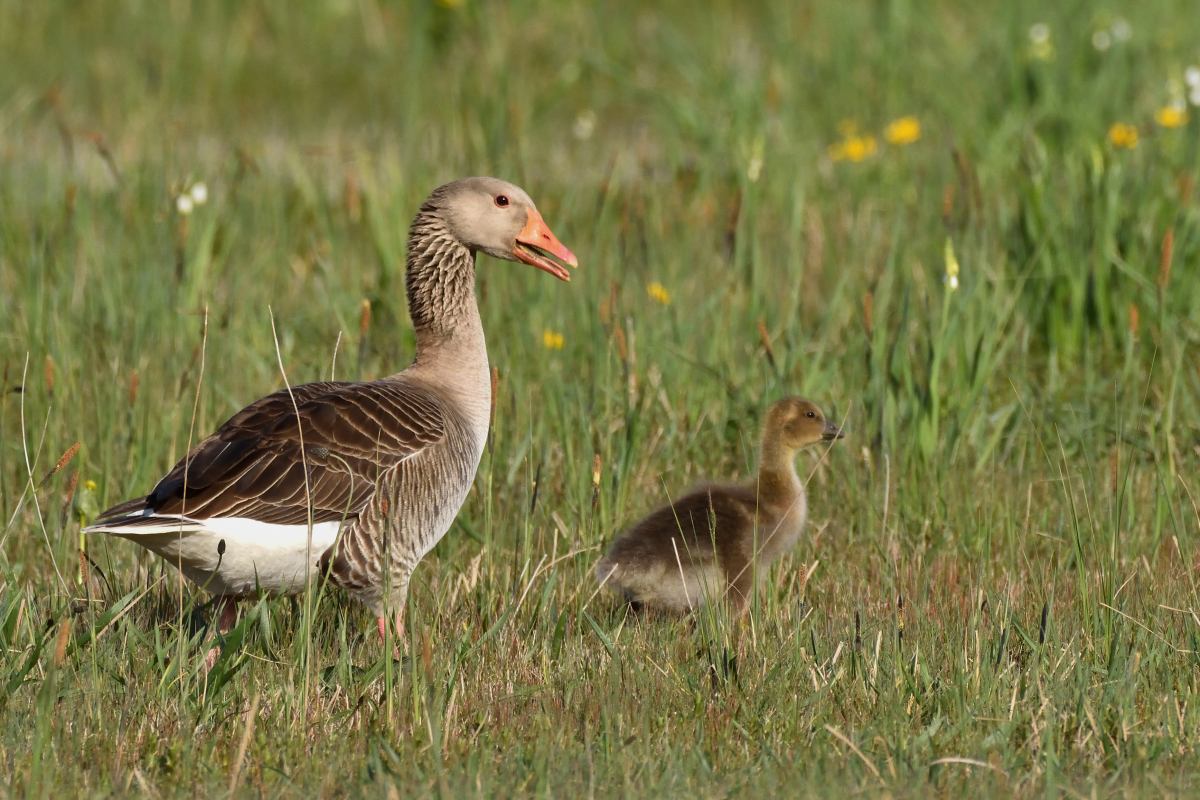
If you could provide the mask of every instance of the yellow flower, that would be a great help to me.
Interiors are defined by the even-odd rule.
[[[1179,106],[1172,105],[1163,107],[1158,110],[1155,115],[1155,120],[1161,127],[1168,128],[1177,128],[1186,124],[1188,117],[1186,109]]]
[[[1048,42],[1047,43],[1031,45],[1030,52],[1031,58],[1037,61],[1050,61],[1054,59],[1055,52],[1052,44]]]
[[[1029,54],[1033,60],[1049,61],[1054,58],[1054,48],[1049,27],[1044,23],[1039,22],[1031,26],[1028,33],[1030,43]]]
[[[542,336],[542,341],[545,348],[553,350],[562,350],[566,341],[562,333],[548,329],[544,329]]]
[[[670,304],[671,300],[670,292],[659,282],[655,281],[647,285],[647,293],[650,298],[656,302],[665,306]]]
[[[828,152],[831,159],[835,161],[847,160],[853,162],[860,162],[873,155],[877,149],[877,142],[874,136],[867,135],[862,136],[851,136],[838,143],[830,146]]]
[[[1108,139],[1115,148],[1132,149],[1137,146],[1139,138],[1137,128],[1131,124],[1118,122],[1113,124],[1108,131]]]
[[[907,145],[915,142],[921,137],[921,128],[919,120],[913,115],[898,118],[886,126],[883,137],[890,143],[896,145]]]
[[[91,479],[87,479],[84,483],[84,488],[88,491],[95,491],[97,488],[97,483]]]

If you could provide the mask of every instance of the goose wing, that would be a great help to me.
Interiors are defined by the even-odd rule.
[[[217,431],[194,447],[157,485],[148,496],[122,503],[104,512],[89,530],[136,533],[138,527],[161,526],[164,519],[194,521],[235,516],[278,525],[306,525],[310,506],[314,523],[354,518],[374,494],[380,476],[445,438],[448,409],[443,399],[424,385],[399,378],[364,383],[318,382],[278,391],[253,403],[225,422]]]

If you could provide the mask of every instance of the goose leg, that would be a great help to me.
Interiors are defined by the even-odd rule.
[[[396,639],[403,642],[405,638],[405,630],[402,612],[397,612],[393,620]],[[387,637],[388,617],[384,615],[376,617],[377,627],[381,642],[385,642]]]
[[[215,618],[217,630],[222,636],[232,630],[236,622],[238,600],[234,597],[222,595],[215,602]],[[220,655],[221,649],[219,645],[215,645],[205,652],[203,671],[207,673],[212,669]]]
[[[731,574],[726,594],[731,607],[735,621],[742,618],[748,610],[751,598],[755,588],[754,583],[754,565],[748,563],[743,565]]]
[[[225,634],[231,631],[235,625],[237,617],[238,603],[238,599],[231,596],[222,596],[219,600],[219,613],[217,623],[218,629],[220,633]]]
[[[748,585],[740,585],[735,587],[730,596],[731,603],[732,617],[735,625],[745,620],[748,615],[752,598],[753,584]]]
[[[388,608],[394,609],[391,618],[392,630],[395,642],[394,657],[398,660],[402,660],[402,655],[407,649],[406,631],[404,617],[407,583],[407,579],[403,581],[404,588],[393,595],[393,601],[382,609],[376,616],[376,622],[381,644],[386,645],[389,622]]]
[[[392,652],[393,661],[402,662],[404,659],[404,653],[407,648],[407,644],[403,625],[403,621],[398,614],[395,618],[395,629],[396,635],[394,641]],[[376,619],[381,645],[386,647],[387,637],[388,620],[387,616],[378,616]]]

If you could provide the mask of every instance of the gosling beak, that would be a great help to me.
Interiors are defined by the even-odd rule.
[[[822,440],[831,441],[843,438],[844,434],[840,428],[831,421],[827,421],[822,436]]]
[[[563,281],[569,281],[571,276],[563,264],[577,268],[578,263],[575,255],[559,241],[536,210],[531,208],[528,213],[527,223],[516,237],[513,254],[519,260],[549,273]]]

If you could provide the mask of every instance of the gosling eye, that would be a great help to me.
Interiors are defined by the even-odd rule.
[[[497,206],[502,208],[507,207],[510,203],[509,198],[505,195],[501,194],[496,196],[494,201]]]
[[[816,414],[814,411],[810,410],[806,412],[806,417],[810,419],[814,419],[816,418]]]

